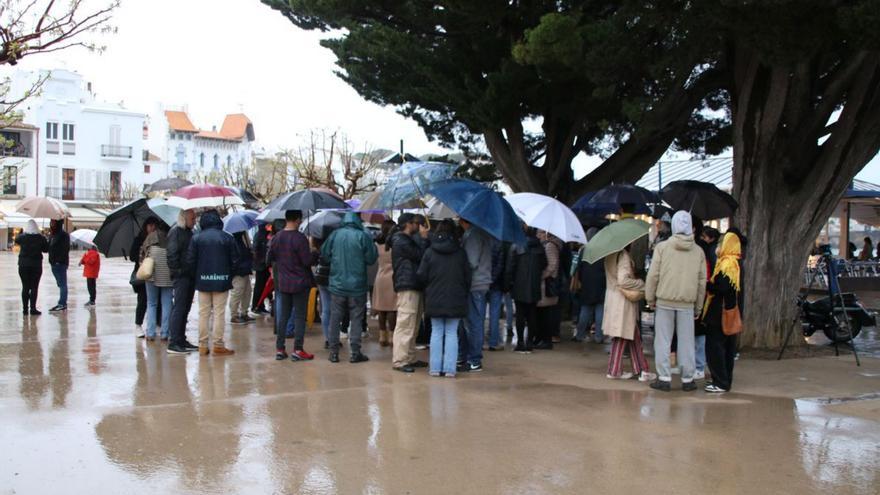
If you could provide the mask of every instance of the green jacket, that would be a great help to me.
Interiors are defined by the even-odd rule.
[[[344,217],[340,228],[334,231],[322,245],[321,256],[330,266],[329,289],[332,294],[350,297],[365,295],[368,291],[368,282],[367,267],[377,262],[378,252],[372,238],[363,228],[361,221],[357,213],[347,212]]]

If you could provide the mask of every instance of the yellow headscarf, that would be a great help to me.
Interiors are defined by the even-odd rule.
[[[723,236],[720,249],[714,271],[710,280],[714,282],[719,274],[725,275],[731,282],[737,293],[740,291],[740,266],[739,261],[741,258],[741,243],[739,238],[736,234],[728,232]],[[708,294],[703,310],[704,317],[713,298],[713,294]]]

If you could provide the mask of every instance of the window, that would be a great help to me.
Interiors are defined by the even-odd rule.
[[[219,168],[219,156],[216,154],[214,154],[213,159],[213,166],[214,170],[218,170]]]
[[[62,127],[62,139],[65,141],[74,141],[74,124],[70,123],[64,123]]]
[[[227,155],[227,166],[231,167],[232,163],[232,157],[229,155]]]
[[[2,194],[13,195],[17,194],[17,166],[3,166],[2,183]]]
[[[58,140],[58,122],[46,122],[46,140]]]
[[[144,174],[150,174],[151,172],[151,166],[148,164],[144,164]]]
[[[200,167],[204,168],[205,164],[205,154],[202,152],[200,155]]]
[[[183,166],[184,162],[185,154],[184,146],[181,144],[179,144],[176,151],[176,162],[178,166]]]

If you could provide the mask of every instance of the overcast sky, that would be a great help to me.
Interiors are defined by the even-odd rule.
[[[334,54],[319,46],[319,33],[301,31],[281,15],[256,0],[124,0],[113,21],[119,32],[101,40],[108,48],[100,55],[79,49],[25,58],[17,67],[31,69],[62,67],[77,71],[92,83],[99,98],[111,101],[123,101],[128,108],[147,113],[160,101],[168,105],[187,105],[195,125],[205,129],[221,125],[224,114],[242,111],[254,122],[258,143],[269,150],[296,145],[302,135],[315,128],[340,129],[348,133],[358,147],[368,143],[374,148],[398,149],[400,139],[404,139],[406,152],[418,155],[443,151],[440,147],[429,142],[416,124],[388,109],[365,101],[334,74]],[[860,174],[861,178],[880,184],[880,158],[875,158]],[[597,161],[580,157],[575,174],[580,176]]]

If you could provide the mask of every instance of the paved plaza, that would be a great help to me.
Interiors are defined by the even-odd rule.
[[[43,316],[21,316],[15,255],[0,253],[0,446],[0,494],[159,493],[383,493],[387,494],[422,493],[596,493],[707,494],[730,493],[867,494],[880,492],[880,358],[866,356],[858,368],[850,355],[777,361],[740,359],[733,394],[659,393],[638,382],[605,380],[606,352],[601,346],[563,343],[556,350],[525,355],[508,352],[487,353],[484,372],[450,379],[392,372],[389,348],[380,348],[372,336],[365,349],[372,361],[362,364],[328,363],[317,324],[309,331],[305,347],[318,355],[312,363],[275,362],[270,320],[226,329],[234,357],[171,356],[162,344],[136,339],[133,333],[134,294],[128,284],[131,264],[119,259],[103,260],[96,309],[86,309],[86,284],[75,267],[70,267],[70,308],[66,314],[48,314],[58,295],[49,268],[44,269],[39,300]],[[190,319],[189,339],[195,342],[195,307]]]

